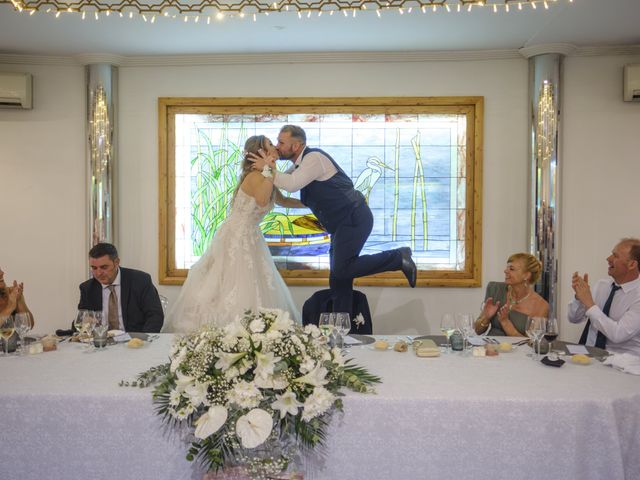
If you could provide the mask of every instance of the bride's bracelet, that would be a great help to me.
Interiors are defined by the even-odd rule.
[[[268,178],[273,178],[272,170],[270,166],[269,165],[265,165],[263,168],[261,173],[263,177]]]

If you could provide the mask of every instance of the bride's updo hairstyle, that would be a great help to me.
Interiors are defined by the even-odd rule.
[[[248,138],[244,144],[243,158],[240,165],[241,169],[239,178],[233,197],[236,195],[238,190],[246,177],[253,169],[253,162],[249,156],[250,153],[257,154],[260,149],[265,150],[267,137],[263,135],[256,135]]]

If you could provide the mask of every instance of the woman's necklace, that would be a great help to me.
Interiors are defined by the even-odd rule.
[[[514,294],[513,288],[509,287],[508,301],[509,305],[508,309],[510,313],[512,310],[514,305],[517,305],[525,301],[531,294],[532,290],[530,288],[526,295],[520,299],[515,299]]]

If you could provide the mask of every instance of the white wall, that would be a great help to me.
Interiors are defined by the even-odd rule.
[[[149,271],[157,281],[158,259],[157,96],[396,96],[481,95],[485,97],[483,260],[483,286],[491,279],[501,279],[506,256],[526,249],[527,211],[527,62],[523,59],[504,60],[375,64],[241,65],[174,67],[120,67],[119,140],[119,248],[124,265]],[[0,236],[0,263],[8,277],[25,281],[28,301],[38,320],[38,331],[47,332],[69,324],[77,304],[77,285],[86,278],[86,242],[83,68],[74,66],[0,65],[1,70],[30,71],[35,77],[34,111],[0,111],[0,201],[3,206]],[[626,104],[621,101],[622,64],[640,61],[640,57],[570,57],[565,64],[562,224],[561,292],[562,318],[571,295],[569,277],[573,270],[589,271],[595,278],[606,274],[603,260],[617,237],[640,234],[638,223],[611,214],[613,202],[632,208],[638,171],[640,104]],[[443,311],[478,311],[484,289],[360,287],[369,298],[377,333],[435,333]],[[292,287],[293,295],[300,307],[315,288]],[[159,286],[159,290],[173,300],[177,295],[178,287]],[[575,330],[564,325],[563,338],[576,339]]]

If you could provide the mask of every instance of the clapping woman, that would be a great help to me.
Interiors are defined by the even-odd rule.
[[[19,283],[14,281],[11,287],[7,286],[4,277],[4,272],[0,267],[0,316],[12,315],[16,313],[27,313],[30,319],[32,329],[34,324],[33,316],[26,303],[23,292],[23,283]]]
[[[525,253],[516,253],[509,257],[504,271],[505,275],[505,282],[490,282],[487,287],[482,311],[475,323],[476,333],[481,334],[487,332],[493,336],[526,336],[525,330],[527,317],[532,316],[547,317],[549,306],[546,300],[534,291],[533,286],[540,276],[542,268],[540,261],[532,255]]]

